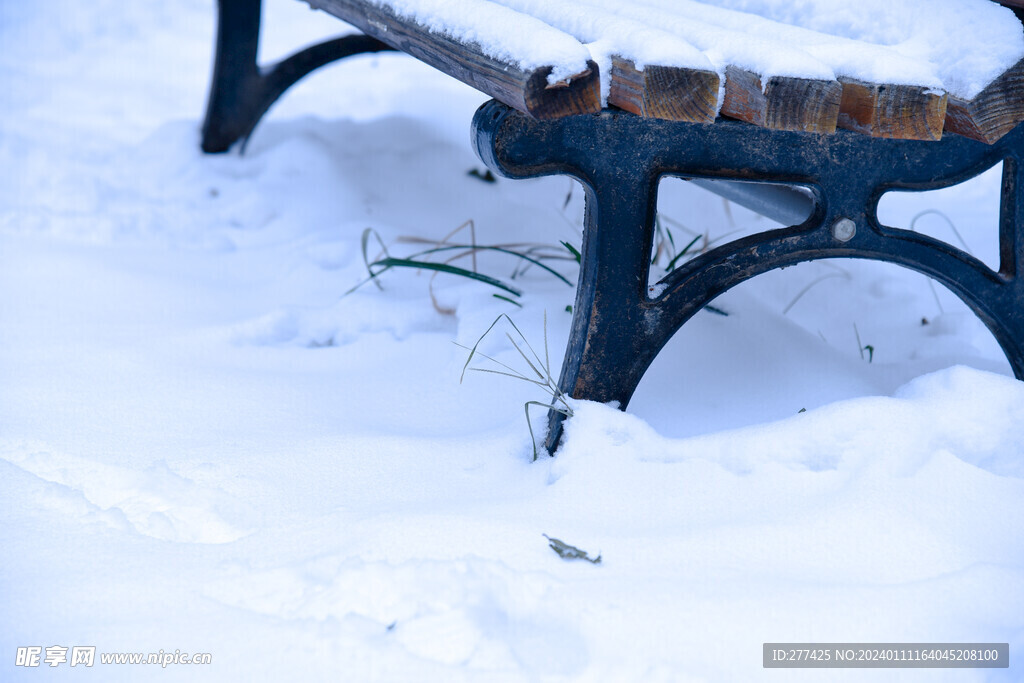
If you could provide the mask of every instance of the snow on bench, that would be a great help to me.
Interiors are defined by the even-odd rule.
[[[1012,11],[987,0],[841,0],[643,0],[306,0],[313,7],[328,11],[374,37],[413,56],[538,119],[598,111],[605,104],[654,118],[711,123],[720,114],[772,129],[832,133],[838,126],[877,137],[938,140],[945,129],[991,144],[1024,119],[1024,30]]]
[[[590,59],[590,53],[577,39],[539,20],[486,0],[306,0],[312,8],[325,10],[373,37],[426,63],[523,112],[542,119],[598,111],[601,106],[598,68]]]

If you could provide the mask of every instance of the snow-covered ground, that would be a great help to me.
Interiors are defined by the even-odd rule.
[[[909,270],[857,261],[808,264],[757,278],[714,302],[729,315],[699,314],[660,356],[626,414],[598,404],[578,404],[559,457],[533,463],[522,404],[545,398],[526,383],[476,372],[459,382],[465,351],[500,313],[508,313],[539,349],[546,330],[556,365],[567,334],[573,290],[535,268],[519,279],[522,309],[498,300],[485,285],[439,275],[433,293],[453,314],[434,310],[426,274],[395,271],[341,299],[364,275],[359,234],[373,226],[397,254],[401,235],[438,239],[472,218],[479,243],[579,241],[583,194],[566,178],[485,183],[466,173],[481,166],[468,147],[468,126],[481,95],[401,54],[355,58],[317,73],[289,92],[258,129],[245,155],[202,156],[197,149],[215,17],[209,1],[140,2],[0,2],[0,681],[40,680],[53,674],[15,665],[18,647],[97,646],[93,668],[57,666],[61,680],[370,681],[1018,681],[1024,644],[1024,393],[988,331],[950,293]],[[786,642],[1009,642],[1014,663],[1010,670],[764,670],[761,643]],[[939,209],[980,259],[996,260],[997,170],[951,191],[884,199],[883,220],[905,228],[920,211]],[[662,215],[715,240],[766,227],[768,222],[679,181],[664,183]],[[291,0],[268,1],[264,57],[274,58],[341,25]],[[209,666],[103,665],[99,652],[210,652]],[[542,533],[603,556],[600,565],[559,559]],[[920,216],[915,228],[959,244],[943,217]],[[484,343],[489,354],[514,365],[519,355],[497,335]],[[507,280],[514,263],[491,256],[480,269]]]

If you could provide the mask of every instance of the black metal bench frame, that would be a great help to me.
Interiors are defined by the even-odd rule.
[[[206,154],[227,152],[233,144],[240,141],[245,144],[258,122],[276,100],[290,87],[303,77],[318,68],[334,61],[354,55],[394,50],[389,46],[371,37],[359,34],[340,37],[310,46],[268,67],[260,67],[257,60],[262,11],[262,0],[219,0],[213,74],[202,131],[201,148]]]
[[[761,273],[805,261],[842,257],[871,259],[899,264],[934,278],[961,298],[997,338],[1018,380],[1024,377],[1024,123],[992,146],[950,134],[937,142],[878,139],[842,130],[830,135],[776,131],[730,121],[702,124],[663,121],[615,111],[538,121],[493,100],[481,106],[472,123],[476,152],[494,172],[516,179],[563,173],[577,178],[586,189],[586,213],[581,265],[570,337],[561,371],[560,388],[574,398],[617,403],[623,410],[655,356],[686,321],[722,292]],[[647,293],[658,185],[663,176],[804,185],[814,198],[810,217],[801,224],[744,237],[697,256],[662,279],[662,292],[652,299]],[[341,38],[303,50],[265,72],[255,64],[261,0],[220,0],[216,63],[203,134],[203,151],[220,152],[248,136],[266,109],[289,85],[319,66],[347,55],[391,49],[366,35]],[[1000,264],[997,271],[949,244],[915,232],[881,225],[877,216],[878,201],[886,190],[931,190],[962,183],[999,163],[1004,163],[999,224]],[[562,414],[551,412],[547,448],[553,452],[561,436]]]

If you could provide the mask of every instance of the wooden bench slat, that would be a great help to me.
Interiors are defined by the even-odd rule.
[[[721,114],[771,129],[825,133],[834,132],[840,104],[841,87],[837,81],[767,75],[767,88],[761,88],[764,76],[722,62],[719,54],[715,65],[725,71],[725,93],[721,108]],[[587,0],[587,4],[612,12],[624,19],[658,27],[687,41],[708,55],[718,51],[715,40],[745,46],[752,38],[734,30],[693,20],[676,12],[670,5],[622,3],[617,0]],[[793,51],[790,57],[796,61],[802,60],[809,65],[817,64],[811,56]],[[629,74],[623,72],[623,78],[628,80]],[[628,105],[635,107],[635,103],[627,100]],[[819,71],[826,71],[819,63]],[[783,50],[789,48],[772,45]]]
[[[749,71],[730,66],[726,71],[725,95],[721,114],[763,127],[777,130],[798,131],[831,134],[836,129],[841,100],[842,86],[836,81],[829,81],[775,76],[768,79],[767,87],[763,87],[761,76]]]
[[[950,96],[945,123],[945,129],[967,137],[991,144],[1013,129],[1017,124],[1024,120],[1024,60],[1022,60],[983,89],[976,97],[969,101]]]
[[[717,115],[720,80],[717,73],[710,71],[673,67],[648,65],[642,71],[637,69],[633,61],[613,55],[608,103],[640,116],[671,120],[705,123],[713,123]]]
[[[840,78],[842,97],[838,122],[839,127],[863,133],[873,137],[922,140],[940,140],[943,131],[947,108],[948,98],[946,93],[923,87],[872,83]]]
[[[548,83],[551,66],[525,71],[517,65],[493,58],[485,54],[478,45],[464,43],[430,30],[406,18],[398,17],[390,8],[359,0],[306,0],[311,7],[324,10],[383,42],[416,58],[516,109],[539,119],[556,118],[575,114],[599,112],[601,108],[600,80],[597,65],[589,61],[587,71],[576,75],[568,81],[552,85]]]
[[[642,116],[693,122],[711,122],[717,117],[719,77],[704,54],[694,46],[677,35],[664,31],[659,25],[635,20],[590,0],[583,2],[552,2],[548,0],[492,0],[500,5],[541,20],[549,25],[574,37],[589,48],[592,56],[602,69],[609,69],[609,89],[607,95],[609,104]],[[650,64],[651,56],[655,56],[660,60]]]

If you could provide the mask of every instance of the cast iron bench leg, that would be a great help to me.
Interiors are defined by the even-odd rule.
[[[308,47],[265,69],[259,67],[257,61],[262,0],[218,0],[217,37],[212,81],[202,131],[202,150],[207,153],[225,152],[239,140],[247,140],[260,119],[283,92],[301,78],[317,68],[338,59],[357,54],[393,50],[388,45],[362,34],[341,37]]]
[[[848,257],[892,262],[922,272],[948,287],[978,315],[1002,347],[1017,378],[1024,380],[1024,202],[1024,124],[990,147],[952,134],[937,142],[883,140],[846,132],[823,136],[773,131],[731,121],[707,125],[660,121],[612,112],[547,121],[536,121],[493,101],[482,106],[473,121],[477,154],[498,174],[519,178],[568,173],[581,181],[588,192],[581,266],[573,321],[559,387],[573,398],[616,402],[624,409],[648,367],[674,333],[715,297],[739,283],[773,269],[814,259]],[[747,236],[701,254],[663,278],[654,297],[647,294],[657,184],[663,175],[800,184],[810,188],[815,198],[813,213],[803,224]],[[998,272],[953,246],[918,233],[880,225],[876,213],[878,199],[889,189],[929,190],[958,184],[1000,163],[1004,162],[999,232],[1001,262]],[[547,447],[552,452],[560,440],[562,415],[552,412]]]
[[[600,170],[586,190],[586,210],[581,265],[573,314],[572,330],[559,382],[560,388],[573,397],[586,397],[599,402],[615,402],[624,407],[628,402],[648,365],[653,332],[645,306],[656,207],[655,186],[645,169],[609,167]],[[560,421],[551,424],[558,430]]]

